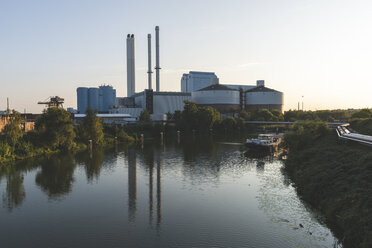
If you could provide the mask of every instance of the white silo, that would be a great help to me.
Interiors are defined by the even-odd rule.
[[[223,85],[219,84],[214,84],[205,88],[195,91],[191,92],[191,97],[192,101],[196,103],[199,106],[210,106],[217,109],[221,112],[228,112],[234,110],[240,110],[240,100],[239,96],[240,96],[239,90],[229,88]]]
[[[258,87],[256,87],[245,92],[245,102],[246,106],[245,107],[247,111],[251,111],[265,108],[266,109],[271,109],[269,110],[276,109],[282,111],[283,111],[283,93],[266,87],[265,88],[263,80],[258,80],[257,83]]]

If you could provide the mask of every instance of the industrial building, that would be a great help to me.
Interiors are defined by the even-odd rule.
[[[240,91],[220,84],[213,84],[209,86],[198,90],[191,93],[191,98],[193,102],[200,106],[210,106],[222,112],[232,112],[241,109],[240,102]]]
[[[151,34],[147,34],[148,48],[148,87],[142,91],[138,92],[135,91],[136,80],[135,73],[135,43],[134,34],[128,34],[126,37],[127,97],[116,97],[116,91],[110,86],[101,86],[98,88],[89,88],[81,87],[77,89],[78,111],[81,114],[85,113],[87,108],[97,109],[99,113],[107,113],[118,116],[124,114],[133,117],[139,117],[141,112],[146,108],[152,116],[152,120],[164,120],[167,113],[172,113],[183,110],[185,101],[192,101],[201,106],[211,106],[224,113],[233,112],[244,109],[248,111],[256,110],[262,108],[283,110],[283,93],[266,87],[264,80],[257,80],[256,84],[248,85],[224,84],[220,84],[217,75],[213,72],[191,71],[182,75],[180,86],[181,92],[174,92],[160,91],[160,52],[159,33],[160,29],[157,25],[155,28],[155,63],[156,87],[153,91],[152,82]]]
[[[108,113],[111,108],[115,106],[116,98],[116,90],[112,86],[108,85],[102,85],[97,88],[91,87],[92,88],[82,87],[77,88],[77,104],[78,112],[82,114],[85,113],[88,108],[91,108],[93,111],[96,110],[103,113],[105,112]]]
[[[183,74],[182,78],[181,79],[181,91],[184,92],[192,92],[204,88],[213,84],[218,84],[219,80],[217,76],[216,76],[214,72],[207,72],[191,71],[188,73]]]
[[[136,122],[136,118],[128,114],[97,114],[97,118],[98,116],[102,121],[103,124],[118,125],[125,125],[130,124]],[[75,114],[74,116],[76,123],[83,123],[85,115],[87,114]]]
[[[113,114],[128,114],[135,117],[139,117],[140,113],[145,109],[149,110],[153,120],[164,120],[167,113],[172,113],[183,110],[185,100],[191,100],[191,92],[172,92],[160,91],[160,52],[159,33],[160,29],[157,25],[155,28],[155,52],[156,56],[155,65],[156,81],[155,92],[152,88],[152,73],[151,42],[151,34],[147,34],[148,44],[148,88],[142,91],[135,93],[135,76],[134,78],[135,71],[135,60],[134,56],[135,52],[134,35],[127,35],[127,97],[118,97],[115,102],[115,106],[108,111]]]
[[[129,97],[133,95],[134,95],[135,91],[135,43],[134,34],[128,34],[127,37],[127,96]]]
[[[236,85],[212,84],[204,88],[191,92],[191,100],[200,106],[210,106],[215,108],[221,112],[233,112],[241,109],[242,110],[252,111],[264,108],[272,110],[275,109],[283,111],[283,93],[266,87],[264,80],[257,80],[256,85]]]

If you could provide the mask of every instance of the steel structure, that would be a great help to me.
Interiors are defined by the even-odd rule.
[[[156,68],[155,66],[156,74],[156,92],[159,92],[160,90],[160,66],[159,43],[159,26],[157,26],[155,27],[156,35]]]
[[[64,99],[58,96],[52,96],[54,97],[49,97],[47,100],[43,101],[39,101],[38,104],[43,104],[47,105],[48,108],[53,107],[63,107]]]
[[[135,43],[134,34],[128,34],[127,37],[127,44],[126,42],[127,48],[127,96],[130,97],[130,96],[134,95],[135,91]]]

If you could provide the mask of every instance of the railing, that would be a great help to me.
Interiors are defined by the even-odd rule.
[[[356,131],[350,131],[350,129],[346,128],[350,125],[348,124],[344,124],[342,125],[341,125],[336,128],[336,132],[339,138],[345,140],[349,140],[357,142],[365,145],[372,146],[372,136],[360,134],[355,132]]]

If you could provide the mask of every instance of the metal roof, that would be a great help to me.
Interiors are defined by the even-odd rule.
[[[268,88],[264,86],[259,86],[257,87],[256,87],[252,89],[245,91],[248,92],[276,92],[280,93],[279,91],[269,88]]]
[[[213,84],[211,85],[206,87],[198,90],[196,91],[206,91],[221,90],[237,91],[238,91],[238,90],[230,88],[224,85],[218,84]]]
[[[104,118],[115,118],[113,117],[120,118],[128,118],[133,117],[129,114],[123,114],[119,113],[117,114],[97,114],[97,117]],[[87,115],[85,114],[75,114],[74,117],[77,118],[83,118]]]

